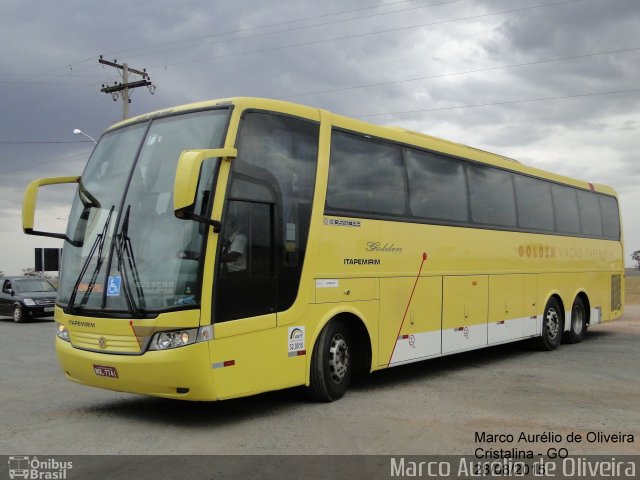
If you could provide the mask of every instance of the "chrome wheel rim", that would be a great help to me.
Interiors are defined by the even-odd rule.
[[[560,328],[560,317],[557,311],[553,308],[549,308],[546,315],[545,320],[545,328],[549,339],[554,339],[558,336]]]
[[[338,333],[332,338],[329,350],[329,367],[332,379],[337,384],[341,383],[344,379],[348,371],[349,365],[349,353],[348,346],[344,337]]]
[[[574,306],[572,314],[572,328],[574,332],[579,335],[582,332],[584,323],[584,315],[582,309]]]
[[[22,311],[19,307],[15,307],[13,313],[13,317],[15,322],[18,322],[22,320]]]

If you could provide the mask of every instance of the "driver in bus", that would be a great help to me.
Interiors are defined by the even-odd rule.
[[[230,214],[227,219],[224,230],[225,234],[221,257],[222,271],[226,274],[236,274],[246,272],[246,262],[247,236],[241,232],[237,218],[234,214]],[[186,250],[179,253],[179,258],[194,260],[199,260],[200,256],[199,252],[191,250]]]
[[[230,274],[235,274],[245,272],[247,267],[246,257],[247,243],[247,236],[240,230],[238,220],[234,214],[230,214],[226,222],[225,235],[223,246],[221,259],[223,272]]]

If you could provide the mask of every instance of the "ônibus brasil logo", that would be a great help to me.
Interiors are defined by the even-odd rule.
[[[72,461],[60,461],[52,458],[42,459],[38,459],[38,457],[20,456],[9,456],[8,460],[9,476],[10,479],[23,479],[46,480],[63,480],[67,479],[67,471],[72,469]]]

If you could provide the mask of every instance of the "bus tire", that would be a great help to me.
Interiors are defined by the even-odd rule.
[[[545,307],[542,323],[542,331],[540,339],[540,345],[543,350],[547,350],[549,351],[557,349],[561,342],[563,331],[563,316],[561,307],[558,301],[555,297],[551,297]]]
[[[348,389],[353,369],[351,345],[351,338],[348,330],[343,322],[334,320],[327,324],[321,332],[314,347],[311,361],[309,393],[312,399],[325,402],[332,402],[342,397]]]
[[[578,343],[582,340],[587,329],[587,319],[586,310],[584,302],[580,297],[576,297],[572,307],[571,320],[570,328],[567,334],[566,338],[569,343]]]

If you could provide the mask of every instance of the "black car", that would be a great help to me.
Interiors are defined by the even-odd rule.
[[[20,323],[31,317],[52,316],[57,293],[56,289],[47,279],[38,277],[0,277],[0,315],[8,315],[13,316],[14,321]]]

